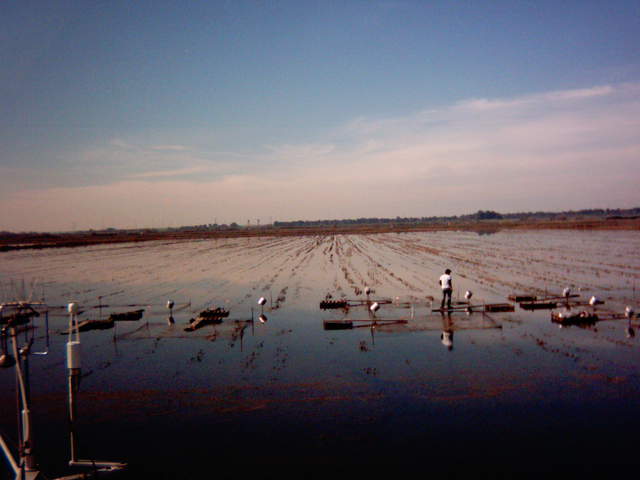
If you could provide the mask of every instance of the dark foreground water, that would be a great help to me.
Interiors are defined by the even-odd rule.
[[[373,475],[381,470],[424,475],[527,476],[555,473],[583,478],[635,472],[640,465],[640,357],[638,339],[630,334],[639,320],[611,319],[635,299],[636,282],[640,277],[640,232],[554,232],[500,233],[488,236],[456,232],[436,234],[403,234],[165,243],[2,254],[2,300],[20,297],[43,298],[49,306],[49,355],[30,357],[30,379],[37,455],[43,471],[52,476],[70,472],[65,351],[67,318],[62,307],[74,299],[84,308],[80,319],[104,319],[109,313],[145,308],[141,321],[117,322],[114,329],[82,333],[83,375],[78,398],[80,457],[129,462],[128,472],[118,478],[273,477]],[[550,321],[550,310],[497,313],[453,313],[450,318],[431,311],[429,296],[438,297],[437,278],[445,267],[452,268],[457,299],[470,288],[474,304],[506,302],[509,293],[559,294],[567,285],[580,295],[573,303],[585,303],[593,294],[605,301],[596,311],[604,320],[586,328],[560,328]],[[326,294],[364,301],[364,285],[376,289],[370,298],[395,300],[396,304],[383,304],[376,318],[407,320],[403,323],[326,331],[322,321],[334,319],[368,320],[366,307],[324,312],[317,307]],[[16,439],[14,369],[0,369],[0,428],[5,437]],[[186,333],[184,327],[200,310],[215,303],[232,311],[222,323]],[[36,350],[44,349],[47,339],[42,316],[33,332]],[[258,297],[267,297],[266,324],[259,321]],[[169,297],[176,302],[171,325],[165,305]],[[0,478],[10,478],[8,468],[0,468]],[[592,311],[585,304],[572,308]]]

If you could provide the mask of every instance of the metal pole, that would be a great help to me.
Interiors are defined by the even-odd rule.
[[[16,476],[19,474],[20,469],[13,456],[11,453],[11,451],[5,441],[1,434],[0,437],[0,444],[9,463]]]
[[[16,361],[16,369],[18,381],[18,388],[20,391],[21,413],[20,420],[21,429],[20,458],[20,464],[24,466],[27,472],[31,472],[36,471],[36,464],[32,448],[32,438],[31,421],[28,397],[28,391],[25,380],[25,375],[22,368],[22,354],[19,353],[17,345],[17,333],[15,327],[11,327],[13,351]],[[24,353],[25,369],[29,369],[27,361],[28,350]]]
[[[76,433],[75,421],[77,414],[75,398],[75,394],[80,372],[78,369],[69,369],[68,382],[68,394],[69,414],[70,436],[70,462],[77,462],[78,458],[77,454],[78,446],[77,431]]]

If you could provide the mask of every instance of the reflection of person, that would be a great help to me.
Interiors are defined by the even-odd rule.
[[[443,330],[441,334],[441,341],[444,346],[449,350],[453,350],[453,324],[450,312],[445,315],[443,311],[442,318]]]
[[[451,306],[452,284],[451,269],[446,269],[444,274],[439,277],[439,283],[442,289],[442,294],[441,309],[444,309],[445,304],[445,300],[447,300],[447,308],[450,310]]]
[[[628,324],[627,328],[625,329],[627,338],[631,338],[635,337],[635,331],[631,323],[631,317],[629,317]]]

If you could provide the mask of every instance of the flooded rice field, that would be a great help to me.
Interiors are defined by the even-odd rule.
[[[44,300],[48,308],[20,338],[34,338],[34,351],[48,349],[48,355],[29,356],[35,450],[43,472],[68,473],[69,446],[66,359],[67,302],[79,303],[79,320],[108,320],[111,314],[143,309],[142,319],[111,322],[98,329],[82,332],[82,375],[77,400],[80,457],[129,462],[124,478],[191,478],[201,471],[212,476],[229,469],[242,476],[254,471],[267,476],[297,476],[304,469],[317,472],[340,468],[371,473],[383,466],[409,471],[488,474],[540,473],[562,471],[584,474],[640,467],[638,440],[640,433],[640,338],[635,336],[640,320],[624,318],[625,306],[640,307],[640,231],[521,231],[480,235],[469,232],[452,232],[229,239],[147,243],[0,253],[0,298],[5,302],[18,299]],[[0,369],[0,429],[5,437],[16,439],[16,385],[14,368]],[[515,293],[558,298],[568,286],[572,297],[551,299],[557,308],[525,310],[507,297]],[[441,295],[438,279],[446,267],[452,269],[454,310],[438,313]],[[596,319],[576,325],[551,320],[553,315],[564,311],[568,300],[572,315],[582,312]],[[229,315],[187,328],[203,309],[221,307]],[[320,301],[344,302],[348,308],[320,309]],[[0,464],[0,478],[11,478],[9,467]],[[511,308],[491,310],[488,306],[508,303]],[[469,289],[471,312],[462,302]],[[594,295],[600,302],[587,304]]]

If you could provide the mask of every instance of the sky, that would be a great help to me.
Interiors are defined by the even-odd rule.
[[[640,207],[640,0],[468,1],[346,1],[103,1],[7,0],[0,6],[0,231],[63,231],[81,229],[161,227],[217,223],[264,224],[279,220],[462,215],[480,210],[507,212]]]

